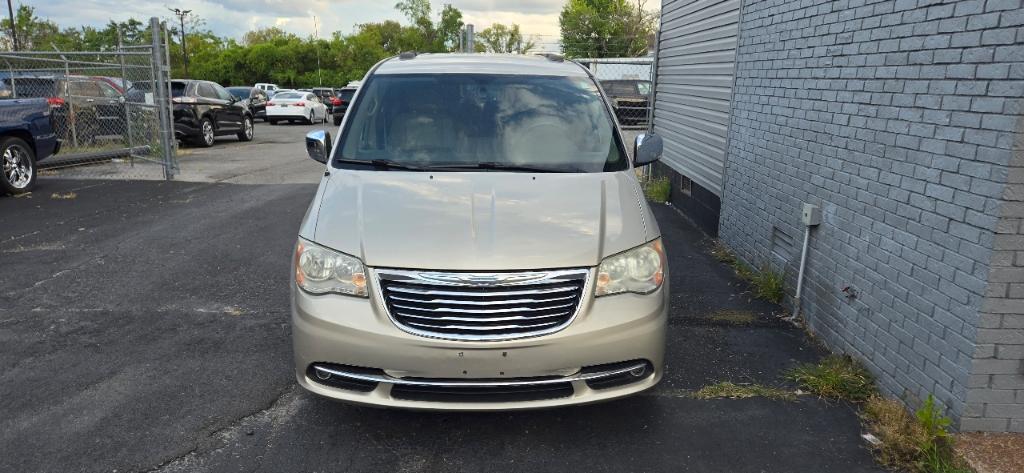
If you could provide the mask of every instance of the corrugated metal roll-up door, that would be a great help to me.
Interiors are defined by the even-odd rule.
[[[663,137],[665,144],[664,162],[673,169],[715,194],[721,196],[722,178],[726,156],[731,91],[733,80],[740,0],[662,0],[662,18],[658,60],[656,103],[654,111],[654,130]]]

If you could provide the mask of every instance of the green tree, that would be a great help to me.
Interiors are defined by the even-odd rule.
[[[464,24],[461,11],[449,4],[446,4],[441,13],[440,20],[436,27],[436,39],[437,43],[433,50],[437,52],[452,52],[458,49]]]
[[[646,9],[646,0],[637,0],[635,5],[625,0],[569,0],[562,9],[559,19],[563,54],[570,57],[633,57],[646,55],[650,36],[656,30],[657,14]]]
[[[518,24],[514,24],[510,27],[499,23],[497,23],[479,32],[476,39],[483,47],[486,52],[501,53],[510,53],[525,54],[536,47],[535,42],[531,39],[523,37]]]
[[[277,27],[266,27],[247,32],[243,37],[243,44],[250,46],[262,43],[275,43],[281,41],[291,41],[299,38],[295,35],[287,32]]]

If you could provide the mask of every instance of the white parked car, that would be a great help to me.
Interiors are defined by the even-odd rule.
[[[302,121],[308,124],[319,123],[326,123],[328,114],[326,105],[313,93],[292,91],[282,92],[277,93],[267,104],[266,111],[267,119],[272,126],[285,119],[290,122]]]

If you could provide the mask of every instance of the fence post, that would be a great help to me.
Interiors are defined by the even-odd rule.
[[[124,109],[126,131],[126,142],[128,149],[130,167],[134,167],[134,150],[132,134],[132,123],[129,102],[127,98],[128,79],[125,61],[123,38],[120,26],[116,29],[117,33],[118,49],[120,61],[121,75],[121,95],[120,99]]]
[[[151,35],[151,58],[155,75],[155,82],[153,90],[160,127],[160,138],[161,152],[163,159],[165,180],[173,180],[173,170],[172,165],[173,153],[170,147],[168,133],[170,126],[167,111],[170,107],[170,100],[166,93],[164,85],[164,67],[160,36],[161,25],[157,17],[152,17],[150,21]]]
[[[64,54],[59,54],[64,63],[65,68],[64,83],[64,92],[67,99],[66,103],[68,106],[68,117],[72,138],[72,145],[77,148],[79,145],[77,133],[78,124],[77,123],[77,117],[75,109],[74,102],[70,89],[70,67],[68,59]],[[60,51],[55,45],[51,43],[51,47],[57,52],[60,53]]]
[[[164,56],[165,60],[162,64],[165,66],[166,78],[166,95],[168,103],[167,113],[168,117],[170,144],[173,151],[171,162],[173,172],[179,170],[176,158],[178,147],[178,143],[173,130],[174,123],[173,116],[173,106],[171,102],[173,94],[171,83],[170,54],[169,56],[170,46],[170,31],[166,27],[166,23],[163,24],[164,38]]]

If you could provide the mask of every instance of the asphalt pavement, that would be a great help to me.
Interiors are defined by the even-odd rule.
[[[656,389],[635,397],[589,406],[514,413],[428,413],[351,406],[318,397],[297,388],[292,372],[288,306],[290,258],[297,228],[324,168],[304,157],[301,137],[309,126],[258,126],[256,145],[225,142],[182,156],[183,172],[193,172],[195,182],[175,182],[45,178],[29,197],[0,197],[0,471],[324,472],[341,471],[541,471],[852,472],[878,471],[862,441],[856,412],[850,405],[801,396],[795,401],[752,399],[695,400],[686,393],[719,380],[794,388],[781,379],[784,369],[822,356],[801,331],[776,320],[778,307],[752,299],[732,273],[707,255],[708,240],[667,205],[654,206],[670,257],[673,295],[665,379]]]

